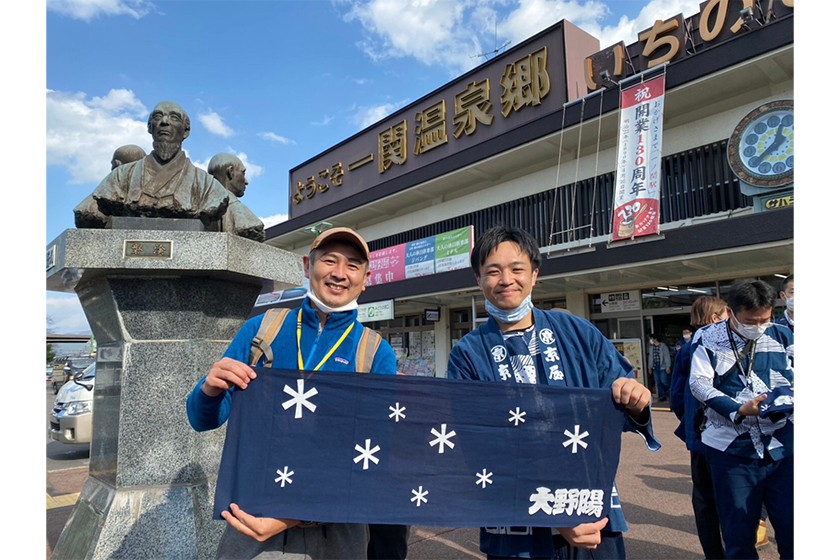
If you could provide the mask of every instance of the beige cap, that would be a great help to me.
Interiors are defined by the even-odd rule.
[[[366,242],[360,235],[350,228],[341,227],[332,228],[321,233],[314,241],[310,250],[311,251],[328,242],[346,242],[357,247],[364,256],[366,262],[370,262],[370,253]]]

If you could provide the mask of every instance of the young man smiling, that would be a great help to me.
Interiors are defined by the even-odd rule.
[[[656,450],[661,446],[653,435],[650,419],[651,392],[635,380],[632,367],[591,323],[567,313],[542,311],[533,307],[530,297],[538,276],[541,258],[536,240],[522,229],[499,226],[485,232],[476,243],[471,256],[471,264],[478,283],[486,299],[485,307],[491,318],[484,325],[468,334],[457,343],[451,352],[447,372],[448,378],[575,387],[594,387],[611,388],[614,400],[627,408],[626,430],[637,431],[645,437],[649,449]],[[565,528],[489,527],[480,529],[480,549],[490,558],[576,558],[583,553],[590,558],[625,558],[622,534],[627,528],[614,487],[609,515],[597,522]]]
[[[333,228],[322,233],[314,241],[309,255],[303,257],[305,275],[310,281],[310,290],[300,307],[289,312],[271,346],[273,357],[272,368],[338,371],[355,372],[357,347],[365,328],[357,320],[357,300],[369,275],[369,249],[360,235],[348,228]],[[235,504],[230,504],[229,510],[221,513],[227,524],[216,558],[291,558],[305,560],[344,558],[351,559],[377,557],[378,551],[368,549],[369,531],[365,524],[330,524],[304,527],[299,520],[253,517]],[[191,426],[198,431],[216,429],[227,421],[234,387],[245,389],[256,374],[249,365],[251,345],[263,319],[262,314],[247,321],[236,335],[221,360],[214,364],[206,377],[202,378],[188,397],[187,412]],[[383,339],[376,350],[370,370],[373,374],[396,374],[396,358],[390,346]],[[378,545],[384,539],[392,554],[387,557],[404,557],[408,530],[403,526],[390,526],[384,535],[380,530]],[[265,355],[255,365],[264,367]]]

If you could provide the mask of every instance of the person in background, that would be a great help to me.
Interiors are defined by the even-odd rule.
[[[701,405],[688,389],[691,358],[691,343],[685,343],[675,357],[671,383],[671,409],[681,421],[674,433],[685,442],[690,454],[690,462],[692,482],[692,501],[698,537],[706,559],[724,559],[724,549],[714,495],[711,477],[705,455],[705,447],[694,430],[694,418]],[[691,331],[728,319],[726,302],[714,296],[701,296],[694,301],[691,310]]]
[[[782,289],[779,293],[779,297],[785,302],[786,308],[783,315],[776,323],[787,327],[793,332],[794,330],[794,275],[792,274],[783,280]]]
[[[683,328],[682,333],[682,338],[675,343],[673,350],[675,359],[677,354],[684,345],[688,345],[692,338],[695,331],[695,328],[689,325]],[[672,383],[673,386],[673,380]]]
[[[670,386],[669,377],[671,370],[671,358],[669,348],[663,343],[660,335],[656,333],[652,333],[649,342],[650,344],[648,358],[648,368],[649,374],[653,376],[657,386],[658,398],[660,402],[667,400]]]
[[[793,474],[794,470],[793,386],[794,382],[793,357],[794,353],[793,334],[788,328],[773,324],[771,320],[776,294],[768,284],[759,280],[742,280],[733,285],[727,299],[729,319],[700,329],[693,340],[689,384],[692,395],[706,405],[701,433],[713,486],[727,558],[757,559],[756,536],[763,504],[774,528],[780,559],[793,559],[794,552]],[[771,392],[775,395],[768,404],[785,410],[777,414],[760,416],[760,404],[770,399]]]

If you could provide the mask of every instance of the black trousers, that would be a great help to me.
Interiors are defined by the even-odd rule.
[[[706,560],[719,560],[725,558],[724,546],[721,535],[720,522],[716,507],[711,475],[707,463],[705,454],[701,452],[690,451],[691,475],[693,484],[692,497],[692,504],[694,512],[697,532]]]
[[[403,525],[369,524],[369,530],[370,536],[367,556],[368,560],[405,560],[407,553],[407,543],[410,527]]]

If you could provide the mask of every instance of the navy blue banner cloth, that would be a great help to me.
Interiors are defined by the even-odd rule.
[[[544,386],[368,374],[356,374],[255,368],[257,375],[246,390],[234,391],[215,497],[214,518],[234,502],[251,515],[339,523],[379,523],[457,527],[500,526],[573,526],[605,517],[609,513],[611,491],[619,460],[624,407],[614,404],[610,389],[579,389]]]

